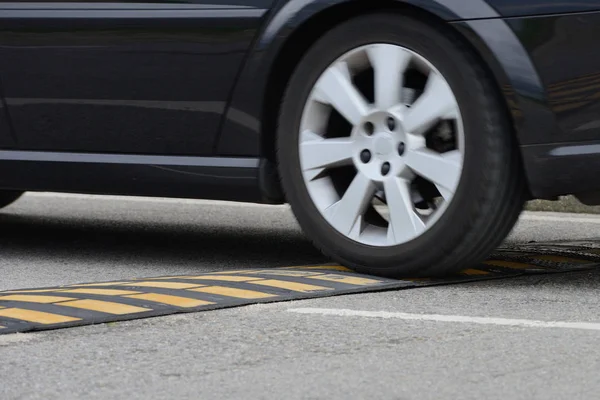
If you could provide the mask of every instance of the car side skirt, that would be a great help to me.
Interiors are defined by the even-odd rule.
[[[258,158],[165,156],[52,152],[18,151],[0,151],[0,190],[42,191],[110,195],[127,195],[161,197],[206,199],[263,203],[267,201],[261,190],[260,173],[261,162]]]

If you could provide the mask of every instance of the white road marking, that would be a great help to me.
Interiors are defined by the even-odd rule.
[[[289,312],[304,314],[311,314],[335,316],[346,317],[358,317],[407,320],[460,323],[507,326],[535,328],[553,328],[587,330],[600,331],[600,323],[576,322],[554,321],[546,321],[522,319],[513,319],[463,316],[453,315],[421,314],[402,313],[381,311],[364,311],[345,309],[307,308],[294,308],[286,310]]]
[[[600,223],[600,216],[597,217],[589,215],[590,216],[573,216],[573,214],[561,215],[557,213],[557,215],[536,215],[530,212],[531,213],[524,213],[520,218],[521,220],[532,221],[557,222],[568,222],[591,223]]]

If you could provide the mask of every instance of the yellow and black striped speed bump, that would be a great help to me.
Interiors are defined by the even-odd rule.
[[[150,317],[186,312],[204,311],[260,303],[323,297],[345,294],[411,288],[518,276],[523,274],[562,272],[593,268],[600,263],[600,244],[596,247],[585,243],[556,244],[551,243],[530,245],[501,249],[478,268],[465,270],[455,276],[437,279],[415,279],[395,280],[357,274],[343,267],[331,265],[291,267],[206,273],[198,275],[155,277],[114,282],[91,283],[47,288],[14,290],[0,292],[0,334],[52,329]]]

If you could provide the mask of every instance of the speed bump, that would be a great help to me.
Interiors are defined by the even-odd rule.
[[[192,275],[140,278],[110,282],[87,283],[55,287],[13,290],[0,292],[0,334],[45,330],[159,316],[185,312],[205,311],[261,303],[324,297],[345,294],[420,287],[512,277],[526,274],[563,272],[594,268],[600,264],[600,246],[586,242],[569,243],[541,243],[509,247],[498,250],[484,263],[474,268],[465,269],[455,276],[433,279],[421,278],[397,280],[358,274],[338,265],[317,265],[215,272]]]

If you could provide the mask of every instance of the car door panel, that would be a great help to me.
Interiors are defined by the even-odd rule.
[[[16,140],[14,132],[12,130],[10,122],[8,117],[8,113],[5,101],[3,97],[2,82],[0,78],[0,148],[8,148],[15,145],[14,144]]]
[[[212,153],[214,142],[232,85],[262,16],[271,0],[256,0],[253,7],[241,6],[227,1],[220,4],[128,3],[56,3],[0,2],[0,74],[5,80],[4,88],[6,100],[17,138],[14,148],[21,150],[190,155],[208,155]]]

